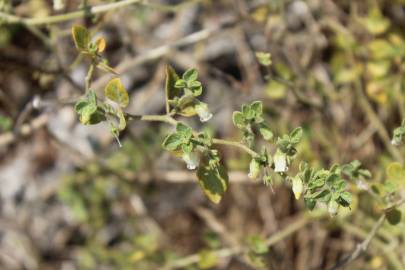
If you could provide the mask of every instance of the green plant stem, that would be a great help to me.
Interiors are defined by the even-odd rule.
[[[93,76],[95,67],[95,63],[93,61],[89,68],[88,72],[85,79],[85,89],[86,93],[90,90],[91,84],[91,80]]]
[[[246,152],[253,157],[258,157],[259,155],[259,154],[251,149],[245,145],[241,143],[233,141],[226,140],[220,139],[215,139],[214,137],[213,142],[213,144],[220,145],[224,145],[233,146],[238,148],[241,149]]]
[[[348,256],[337,262],[335,266],[331,270],[336,270],[345,266],[346,266],[361,256],[367,249],[373,239],[374,238],[386,219],[388,212],[394,208],[399,206],[405,203],[405,197],[395,202],[388,207],[384,209],[383,213],[378,220],[373,226],[369,233],[365,232],[362,230],[348,223],[344,223],[343,227],[354,234],[364,238],[363,242],[357,245],[356,249]],[[402,264],[391,250],[389,250],[383,242],[379,240],[375,239],[374,243],[376,247],[380,249],[385,255],[390,262],[394,269],[403,269],[404,266]]]
[[[126,116],[129,121],[132,120],[137,120],[153,122],[160,122],[167,123],[171,125],[176,126],[179,122],[173,118],[171,114],[163,115],[134,115],[126,112]],[[236,147],[244,151],[253,157],[257,157],[260,155],[259,154],[245,145],[241,143],[238,142],[221,139],[213,138],[213,144],[220,145],[224,145]]]
[[[134,4],[140,4],[146,1],[141,0],[122,0],[124,1],[115,2],[96,6],[64,14],[45,17],[33,18],[25,18],[9,14],[4,12],[0,12],[0,19],[6,24],[14,24],[35,25],[52,24],[71,20],[83,17],[86,17],[120,8]]]
[[[281,230],[275,233],[266,240],[266,245],[271,246],[283,240],[296,232],[307,225],[310,220],[310,216],[304,215],[295,220],[294,222],[288,225]],[[168,264],[168,265],[165,269],[173,269],[184,268],[188,266],[199,262],[200,258],[199,254],[194,254],[189,256],[176,260]],[[220,249],[212,251],[220,258],[224,258],[236,255],[248,251],[247,247],[240,245],[233,247]]]
[[[32,18],[26,18],[6,13],[7,12],[0,12],[0,21],[6,24],[21,24],[33,26],[34,25],[38,25],[53,24],[76,19],[79,18],[89,17],[98,14],[103,13],[121,8],[135,4],[143,5],[166,12],[176,12],[180,9],[188,5],[203,1],[204,0],[192,0],[182,3],[175,5],[166,5],[150,3],[148,0],[122,0],[122,1],[99,5],[91,7],[87,7],[81,10],[71,12],[64,14],[50,16],[46,17]]]

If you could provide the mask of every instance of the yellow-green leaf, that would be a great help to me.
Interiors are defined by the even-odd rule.
[[[168,110],[169,108],[170,110],[168,101],[173,99],[176,97],[180,97],[181,91],[181,89],[175,87],[176,81],[179,80],[179,77],[173,68],[169,65],[167,65],[166,68],[166,83],[165,87],[166,95],[166,105]]]
[[[117,103],[120,107],[124,108],[128,106],[129,102],[129,97],[127,92],[120,79],[119,78],[115,78],[111,80],[110,80],[106,87],[105,88],[105,96],[109,99]]]
[[[219,165],[215,168],[211,168],[208,164],[203,164],[198,168],[197,175],[199,183],[205,194],[211,201],[215,203],[219,203],[223,195],[226,191],[228,187],[228,175],[226,170],[223,166]]]
[[[84,27],[79,25],[76,25],[72,27],[72,35],[76,48],[79,50],[87,51],[90,41],[90,34],[88,30]]]
[[[200,269],[207,269],[212,268],[216,266],[218,262],[218,257],[216,253],[212,251],[208,250],[204,250],[199,253],[199,260],[198,265]]]
[[[405,168],[400,163],[396,162],[389,164],[386,170],[387,180],[392,183],[398,188],[401,188],[405,186]]]
[[[360,23],[372,34],[376,35],[384,33],[389,27],[391,22],[380,14],[377,15],[371,16],[364,18],[360,19]]]
[[[286,96],[287,88],[285,85],[279,82],[272,80],[274,81],[270,81],[266,87],[265,94],[271,99],[275,99],[275,100],[284,98]]]
[[[180,98],[178,106],[180,109],[181,110],[177,113],[179,114],[186,117],[190,117],[196,115],[197,113],[195,109],[195,97],[192,95],[184,95],[184,96]]]

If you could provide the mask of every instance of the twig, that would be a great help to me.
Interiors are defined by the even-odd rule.
[[[135,67],[160,58],[168,54],[173,49],[193,44],[207,39],[222,30],[226,28],[231,27],[237,22],[237,19],[233,19],[233,20],[222,23],[216,27],[204,29],[191,34],[180,39],[172,43],[163,45],[159,47],[149,50],[131,59],[125,60],[116,67],[114,69],[121,75]],[[96,91],[101,88],[111,79],[111,75],[105,75],[93,82],[93,87]]]
[[[188,5],[203,1],[204,0],[191,0],[187,2],[174,5],[166,5],[151,3],[147,0],[122,0],[122,1],[111,3],[90,7],[85,7],[84,9],[63,14],[50,16],[46,17],[32,18],[27,18],[21,17],[3,12],[0,12],[0,19],[3,23],[8,24],[23,24],[29,26],[51,24],[53,24],[73,20],[73,19],[90,17],[96,14],[104,13],[110,11],[136,4],[146,6],[163,11],[168,12],[175,12],[184,7]]]
[[[370,103],[364,93],[363,94],[362,84],[360,80],[356,80],[355,84],[355,88],[356,94],[359,100],[359,104],[363,110],[370,122],[377,130],[377,132],[384,144],[389,153],[398,161],[402,163],[404,161],[400,153],[397,148],[393,147],[391,143],[390,137],[384,125],[381,121],[378,116],[373,109]]]
[[[0,12],[0,19],[6,24],[13,24],[36,25],[50,24],[62,22],[72,20],[77,18],[86,17],[100,13],[102,13],[124,7],[134,4],[140,4],[144,2],[143,0],[123,0],[123,1],[105,4],[87,8],[82,10],[72,12],[64,14],[45,17],[33,18],[25,18],[3,12]]]
[[[178,121],[177,121],[169,115],[135,115],[128,113],[126,113],[126,118],[127,116],[128,120],[132,120],[137,119],[143,121],[158,122],[162,122],[170,124],[174,126],[178,124]],[[212,143],[218,145],[222,145],[233,146],[238,148],[244,151],[253,157],[255,157],[259,156],[259,154],[245,145],[241,143],[238,142],[221,139],[213,138]]]
[[[405,198],[402,198],[385,209],[384,208],[384,212],[373,226],[372,228],[365,238],[361,243],[357,245],[356,249],[348,256],[337,262],[331,269],[332,270],[336,270],[345,266],[349,264],[358,258],[365,252],[373,239],[376,235],[378,231],[383,224],[386,218],[387,212],[394,208],[399,206],[405,203]],[[393,264],[398,264],[397,262]],[[400,269],[404,269],[402,268],[397,268]]]
[[[90,66],[87,74],[85,78],[85,88],[86,94],[89,90],[90,92],[91,81],[94,71],[95,67],[95,63],[93,61]]]
[[[305,215],[298,218],[292,223],[285,227],[283,229],[269,237],[266,241],[267,245],[271,246],[283,240],[297,231],[306,226],[309,222],[309,217]],[[184,268],[187,266],[197,263],[200,259],[199,254],[195,254],[170,262],[165,269],[173,269]],[[241,245],[233,247],[220,249],[213,251],[217,256],[219,258],[224,258],[236,255],[247,251],[247,247],[241,246]]]
[[[31,121],[31,123],[22,125],[20,129],[18,131],[14,132],[9,132],[1,134],[0,135],[0,147],[3,147],[8,145],[12,143],[18,138],[21,136],[26,136],[30,134],[34,131],[39,129],[44,126],[48,123],[48,116],[47,114],[43,114]]]

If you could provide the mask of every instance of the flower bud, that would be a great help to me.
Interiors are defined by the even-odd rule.
[[[209,110],[207,104],[202,102],[200,102],[195,106],[195,110],[200,118],[201,123],[202,122],[206,122],[211,119],[213,115],[212,114]]]
[[[395,146],[400,146],[401,145],[401,141],[397,138],[393,138],[391,141],[391,144]]]
[[[184,153],[182,157],[184,161],[185,161],[187,165],[187,169],[192,170],[196,169],[198,167],[199,163],[199,158],[197,154],[192,152],[190,153]]]
[[[302,180],[299,176],[295,176],[292,180],[292,188],[294,195],[297,200],[301,197],[304,188]]]
[[[259,176],[260,170],[260,164],[257,160],[253,158],[250,163],[249,168],[249,172],[248,177],[253,180],[254,180]]]
[[[335,200],[330,200],[328,204],[328,211],[331,216],[336,216],[338,209],[339,205],[338,204]]]
[[[286,155],[280,151],[277,150],[277,151],[274,156],[274,167],[275,165],[274,171],[277,172],[281,172],[279,173],[286,172],[288,169]]]

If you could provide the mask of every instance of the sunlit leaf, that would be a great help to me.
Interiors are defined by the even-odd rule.
[[[218,262],[218,257],[215,252],[208,250],[204,250],[200,252],[199,253],[199,258],[198,265],[200,269],[207,269],[212,268],[216,266]]]
[[[213,169],[207,164],[202,163],[198,169],[197,174],[199,183],[205,194],[211,201],[215,203],[219,203],[222,199],[222,195],[224,194],[228,187],[228,175],[226,170],[223,166],[219,165]]]
[[[82,50],[84,51],[88,50],[88,48],[90,41],[90,34],[88,30],[84,27],[79,25],[76,25],[72,27],[72,35],[75,45],[78,50]]]
[[[105,88],[105,96],[109,99],[117,103],[120,107],[124,108],[128,106],[129,102],[129,97],[127,92],[120,79],[119,78],[115,78],[111,80],[110,80],[106,87]]]
[[[171,100],[175,98],[176,97],[180,97],[181,91],[181,89],[175,87],[177,81],[179,81],[179,77],[173,68],[169,65],[167,65],[166,68],[166,86],[165,84],[166,96],[167,100]]]

